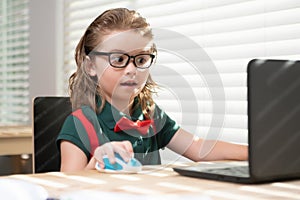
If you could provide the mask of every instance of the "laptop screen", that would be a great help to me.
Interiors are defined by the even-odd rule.
[[[300,61],[274,60],[254,60],[249,63],[248,70],[248,103],[249,131],[250,159],[250,169],[253,175],[260,177],[276,177],[281,176],[283,177],[296,174],[300,174],[300,158],[297,153],[300,152],[300,125],[299,121],[300,117]]]

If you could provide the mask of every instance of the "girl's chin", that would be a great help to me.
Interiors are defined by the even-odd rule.
[[[133,99],[137,96],[137,93],[126,93],[128,94],[123,93],[121,94],[112,96],[112,100],[125,101],[129,101]]]
[[[133,87],[129,87],[127,88],[120,88],[122,89],[118,92],[121,94],[125,94],[123,95],[128,97],[135,95],[136,95],[140,92],[139,88]]]
[[[119,89],[114,91],[114,94],[112,94],[111,98],[116,100],[130,100],[137,96],[140,92],[139,88],[127,88],[123,89],[125,88],[121,88]]]

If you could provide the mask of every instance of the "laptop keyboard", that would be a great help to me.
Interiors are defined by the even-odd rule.
[[[215,174],[226,175],[230,176],[243,177],[250,177],[249,171],[249,167],[247,166],[235,166],[235,167],[217,168],[213,168],[209,169],[201,170],[203,172]]]

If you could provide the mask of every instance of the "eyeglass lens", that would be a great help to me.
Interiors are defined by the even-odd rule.
[[[130,56],[126,54],[117,53],[114,53],[110,54],[110,64],[114,67],[124,67],[129,63],[130,57]],[[141,68],[148,68],[152,63],[152,59],[151,55],[147,54],[141,54],[139,55],[133,56],[134,60],[134,63],[136,67]]]

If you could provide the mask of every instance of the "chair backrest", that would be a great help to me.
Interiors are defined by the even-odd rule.
[[[33,140],[34,149],[33,154],[33,172],[38,173],[56,171],[60,171],[60,158],[58,149],[56,145],[56,139],[58,135],[63,123],[65,119],[72,111],[71,105],[69,97],[40,96],[42,97],[36,97],[33,101],[33,131],[34,135]]]

